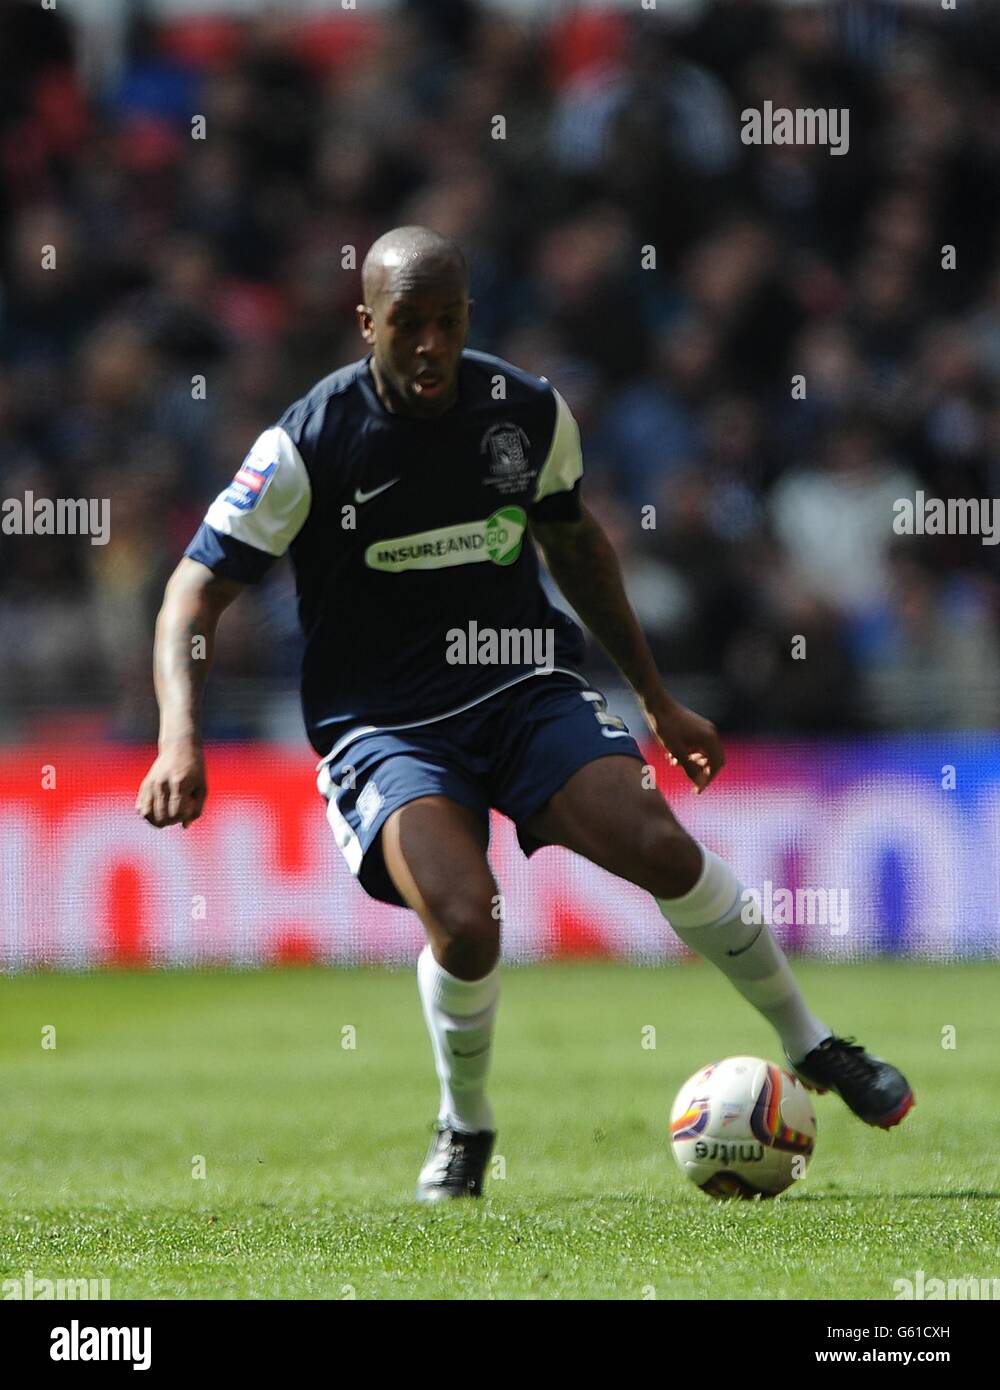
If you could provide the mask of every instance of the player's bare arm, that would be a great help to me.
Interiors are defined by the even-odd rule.
[[[682,767],[698,793],[707,786],[726,763],[715,725],[674,700],[664,688],[647,641],[628,600],[617,555],[603,528],[587,507],[582,505],[580,520],[531,524],[531,531],[560,590],[621,671],[635,693],[649,727],[674,762]]]
[[[160,712],[159,753],[138,791],[135,810],[157,829],[180,822],[185,829],[202,813],[207,791],[200,721],[200,703],[214,652],[216,629],[221,614],[246,586],[239,581],[218,576],[199,562],[184,556],[168,582],[156,624],[154,648],[154,684]]]

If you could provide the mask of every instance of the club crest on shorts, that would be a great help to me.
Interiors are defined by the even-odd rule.
[[[384,799],[374,780],[370,779],[362,790],[357,799],[356,808],[360,822],[360,827],[363,831],[368,829],[384,802]]]
[[[513,422],[505,421],[493,425],[484,434],[480,447],[480,453],[489,452],[490,477],[484,480],[488,485],[497,487],[498,491],[505,494],[523,491],[537,471],[529,466],[527,453],[530,448],[530,441],[525,431]]]

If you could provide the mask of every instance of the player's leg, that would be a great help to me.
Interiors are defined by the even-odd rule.
[[[418,1187],[418,1196],[425,1200],[478,1193],[495,1134],[485,1089],[498,996],[500,926],[496,888],[486,856],[489,834],[489,803],[462,748],[462,726],[448,720],[449,728],[397,732],[376,730],[351,742],[319,772],[318,783],[337,844],[365,893],[378,900],[418,912],[429,940],[418,961],[418,985],[441,1087],[440,1120]]]
[[[642,764],[632,756],[605,756],[582,766],[530,821],[526,828],[539,839],[564,846],[650,892],[678,935],[691,949],[720,968],[740,993],[775,1027],[789,1056],[799,1061],[832,1031],[808,1010],[784,956],[766,925],[745,923],[742,916],[742,888],[730,866],[687,834],[657,789],[643,785]]]
[[[393,811],[382,827],[381,850],[388,873],[407,906],[420,915],[436,963],[462,982],[476,982],[495,967],[500,953],[500,923],[496,908],[499,893],[486,856],[487,832],[483,819],[470,809],[445,796],[423,796]]]
[[[424,1201],[481,1193],[483,1176],[495,1138],[493,1115],[486,1091],[499,993],[500,926],[497,887],[486,857],[487,831],[480,815],[444,796],[426,796],[410,802],[394,811],[383,825],[381,847],[386,869],[404,903],[419,915],[429,939],[418,960],[418,987],[431,1040],[440,1087],[440,1104],[436,1132],[418,1183],[417,1196]]]
[[[913,1104],[912,1092],[900,1072],[847,1040],[839,1038],[808,1009],[785,956],[766,923],[744,917],[743,887],[727,863],[687,834],[655,788],[643,786],[642,765],[636,757],[602,756],[580,767],[525,825],[530,835],[543,842],[562,845],[650,892],[679,937],[692,950],[718,967],[745,999],[763,1015],[778,1033],[789,1061],[813,1088],[836,1090],[862,1120],[885,1127],[898,1122]]]

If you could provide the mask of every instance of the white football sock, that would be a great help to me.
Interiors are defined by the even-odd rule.
[[[741,913],[744,907],[742,886],[730,867],[714,853],[702,846],[703,867],[697,883],[681,898],[656,900],[660,909],[682,941],[693,951],[719,968],[742,996],[774,1026],[789,1057],[798,1063],[819,1043],[831,1035],[831,1030],[807,1008],[784,955],[766,924],[744,922]]]
[[[438,1122],[460,1131],[473,1132],[494,1128],[493,1113],[485,1092],[485,1083],[490,1063],[493,1031],[499,996],[499,961],[490,973],[477,981],[465,981],[450,974],[438,965],[428,944],[421,953],[417,966],[418,986],[433,1047],[436,1069],[441,1088]]]

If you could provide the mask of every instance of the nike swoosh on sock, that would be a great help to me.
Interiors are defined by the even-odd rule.
[[[742,954],[753,946],[759,938],[764,928],[762,924],[752,940],[743,947],[733,950],[728,950],[726,953],[727,956],[734,957]]]

